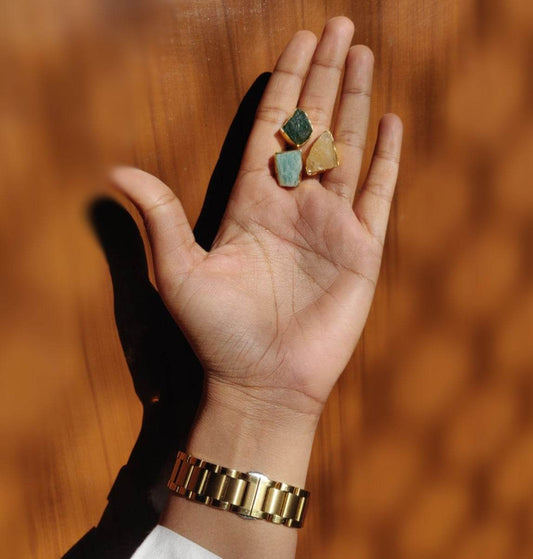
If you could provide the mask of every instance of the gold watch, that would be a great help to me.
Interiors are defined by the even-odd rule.
[[[310,493],[306,490],[283,483],[271,480],[266,476],[257,472],[241,472],[208,462],[179,451],[173,471],[167,486],[170,490],[187,499],[239,514],[242,518],[255,519],[263,519],[273,523],[298,528],[302,526],[305,511]]]

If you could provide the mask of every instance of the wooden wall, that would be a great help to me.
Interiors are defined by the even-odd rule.
[[[314,495],[306,527],[301,532],[298,558],[411,559],[524,559],[533,557],[533,352],[532,348],[533,148],[531,3],[524,0],[249,0],[130,0],[3,0],[0,42],[0,251],[1,257],[0,322],[0,530],[4,557],[50,559],[63,555],[101,516],[113,481],[138,436],[142,413],[115,326],[112,287],[107,262],[85,214],[93,197],[106,190],[105,169],[114,162],[132,163],[158,175],[179,194],[192,222],[197,216],[224,137],[243,96],[258,74],[270,70],[290,34],[303,27],[319,33],[327,18],[341,13],[354,18],[356,42],[367,43],[376,54],[375,91],[371,120],[372,140],[379,116],[387,110],[401,114],[405,125],[403,160],[382,273],[375,302],[361,345],[331,396],[317,436],[308,483]]]

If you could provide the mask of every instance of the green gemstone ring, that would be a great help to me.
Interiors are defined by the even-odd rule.
[[[281,133],[285,140],[292,146],[298,148],[305,144],[310,137],[313,131],[311,123],[307,114],[301,109],[297,108],[292,115],[285,121],[280,130]]]

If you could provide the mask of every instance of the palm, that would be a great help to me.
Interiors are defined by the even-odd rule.
[[[234,189],[223,221],[211,251],[206,253],[195,243],[179,202],[167,187],[149,175],[134,170],[135,177],[118,179],[119,184],[138,206],[149,227],[159,288],[166,305],[187,335],[213,383],[219,381],[247,390],[281,391],[302,395],[322,404],[350,356],[366,320],[380,266],[383,237],[396,176],[399,145],[399,122],[391,116],[383,121],[372,166],[354,212],[352,204],[361,161],[361,145],[354,140],[365,136],[372,61],[367,50],[355,47],[350,50],[337,121],[334,128],[342,166],[326,173],[321,181],[307,178],[295,189],[280,188],[268,169],[268,159],[281,146],[275,134],[284,116],[298,100],[280,95],[290,78],[304,74],[314,47],[309,35],[297,34],[284,52],[265,92]],[[330,119],[338,84],[325,86],[328,71],[337,74],[333,61],[327,68],[319,57],[336,43],[336,57],[344,62],[352,35],[342,18],[326,27],[298,103],[311,113]],[[313,107],[311,101],[325,91],[326,107]],[[317,134],[330,124],[324,121]]]
[[[168,307],[181,309],[176,318],[187,325],[187,333],[205,366],[216,374],[245,386],[274,385],[307,390],[314,399],[324,397],[344,366],[361,331],[371,300],[381,252],[379,245],[360,225],[349,205],[333,193],[324,189],[318,181],[310,180],[293,192],[280,189],[273,179],[267,177],[258,190],[269,194],[256,201],[252,195],[231,203],[213,249],[195,266],[174,297],[169,296]],[[257,184],[238,185],[245,192],[255,192]],[[321,382],[315,387],[309,380],[319,377]],[[350,292],[354,295],[347,301],[341,294]],[[333,340],[325,349],[323,339]],[[184,307],[179,301],[188,301]]]

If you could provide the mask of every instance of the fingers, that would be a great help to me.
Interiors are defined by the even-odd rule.
[[[257,111],[256,119],[243,160],[241,170],[248,172],[262,170],[266,174],[270,174],[267,163],[273,154],[283,148],[284,143],[279,136],[279,130],[283,123],[292,113],[297,106],[305,110],[308,114],[314,128],[313,139],[324,130],[330,127],[332,115],[344,64],[354,31],[353,23],[346,17],[335,17],[328,21],[318,45],[315,35],[308,31],[299,31],[288,44],[279,59]]]
[[[362,45],[351,47],[346,60],[346,70],[343,82],[338,112],[333,132],[340,163],[340,166],[325,173],[322,180],[322,185],[326,188],[347,199],[352,204],[361,167],[366,141],[370,109],[370,100],[374,60],[372,52],[369,48]]]
[[[317,42],[315,35],[309,31],[298,31],[290,41],[281,55],[270,78],[264,94],[257,110],[255,121],[244,156],[241,169],[247,171],[252,171],[263,169],[265,173],[269,173],[268,166],[269,159],[276,151],[280,151],[283,144],[278,134],[280,127],[296,107],[303,81],[307,73]]]
[[[382,117],[379,127],[378,136],[369,171],[354,209],[356,215],[374,237],[382,244],[384,242],[391,203],[397,179],[402,139],[402,123],[399,117],[393,114],[387,114]]]
[[[119,167],[112,171],[111,178],[117,189],[127,196],[140,212],[146,227],[152,250],[158,283],[166,284],[167,280],[171,279],[174,284],[179,283],[180,278],[186,275],[205,253],[196,243],[192,232],[181,204],[170,188],[154,176],[138,169],[126,167]]]
[[[344,65],[354,32],[354,25],[350,19],[343,17],[336,17],[328,20],[317,48],[314,54],[310,70],[301,94],[298,104],[308,115],[313,126],[313,135],[309,144],[325,130],[330,128],[333,111]]]

